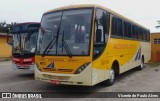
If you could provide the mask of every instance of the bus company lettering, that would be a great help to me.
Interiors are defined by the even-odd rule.
[[[58,61],[63,62],[64,60],[65,59],[53,58],[36,58],[37,60],[42,61]]]
[[[36,60],[43,61],[51,61],[62,62],[66,61],[67,62],[77,62],[79,60],[77,59],[67,59],[55,58],[36,58]]]
[[[132,49],[136,48],[136,45],[134,44],[114,44],[113,47],[115,49]]]
[[[56,58],[48,58],[48,61],[53,61],[64,62],[64,59]]]

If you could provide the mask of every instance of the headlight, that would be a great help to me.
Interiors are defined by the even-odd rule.
[[[36,66],[39,71],[42,71],[39,65],[38,64],[37,62],[36,65]]]
[[[84,64],[77,69],[75,73],[76,74],[78,74],[82,72],[90,63],[86,63]]]

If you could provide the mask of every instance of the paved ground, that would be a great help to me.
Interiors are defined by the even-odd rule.
[[[64,94],[64,92],[90,92],[89,94],[85,94],[84,97],[95,95],[96,92],[160,92],[160,67],[152,67],[146,66],[143,71],[139,71],[136,69],[131,70],[119,76],[116,80],[115,84],[109,87],[107,87],[101,84],[99,84],[93,87],[70,86],[60,85],[62,86],[56,86],[50,83],[43,82],[34,80],[34,76],[33,72],[29,71],[21,70],[12,70],[11,67],[11,63],[10,61],[8,62],[0,62],[0,92],[61,92],[57,94]],[[105,99],[95,98],[86,98],[76,99],[78,98],[60,99],[58,98],[53,100],[64,101],[72,100],[75,101],[75,100],[82,101],[106,101],[106,100],[110,101],[114,100],[123,101],[159,101],[160,99],[149,99],[151,98],[144,99],[146,98],[139,99],[135,98],[137,99],[113,99],[109,98]],[[69,94],[66,96],[71,97],[74,93]],[[44,99],[40,99],[37,101],[41,101]],[[23,99],[27,101],[30,99]],[[9,101],[9,99],[6,99],[6,101]],[[48,99],[46,100],[50,100],[52,99]]]

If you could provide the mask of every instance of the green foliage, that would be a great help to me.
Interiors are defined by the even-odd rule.
[[[0,33],[8,33],[10,28],[11,30],[12,28],[15,24],[18,24],[15,22],[13,22],[9,24],[6,23],[6,21],[0,21]]]

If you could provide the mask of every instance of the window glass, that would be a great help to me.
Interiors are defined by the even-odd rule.
[[[123,23],[124,33],[124,37],[132,38],[130,37],[132,37],[131,28],[131,24],[129,23],[124,21]]]
[[[143,32],[141,28],[138,28],[138,40],[142,40],[143,38]]]
[[[84,56],[89,55],[90,51],[90,43],[92,19],[93,15],[93,9],[76,9],[72,10],[63,10],[58,12],[54,12],[47,14],[44,15],[42,19],[41,26],[41,31],[40,29],[37,45],[37,54],[54,55],[63,55],[67,56],[72,55],[77,56],[75,55],[80,55]]]
[[[107,42],[108,42],[109,29],[110,21],[110,16],[108,12],[104,10],[100,9],[97,9],[96,12],[95,28],[94,43],[94,58],[98,57],[103,51],[105,47]]]
[[[154,40],[154,44],[160,44],[160,39],[159,38],[155,38]]]
[[[101,9],[97,9],[96,16],[95,31],[95,40],[94,40],[96,44],[97,42],[106,43],[108,41],[109,27],[110,21],[110,17],[109,13]],[[100,32],[101,35],[96,35],[97,32]]]
[[[147,31],[147,41],[150,41],[150,33],[151,32]]]
[[[146,41],[147,41],[147,31],[145,30],[143,30],[143,40]]]
[[[138,35],[138,31],[136,26],[134,25],[132,25],[132,37],[135,39],[137,39]]]
[[[119,18],[113,17],[112,20],[112,35],[124,37],[123,36],[122,24],[122,20]]]

